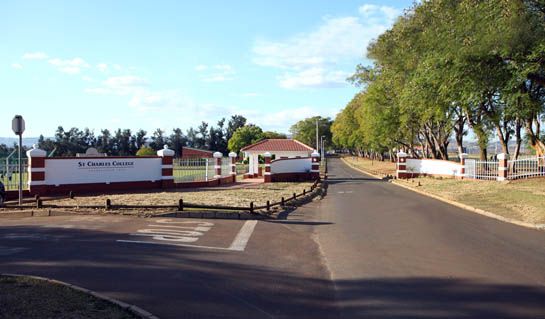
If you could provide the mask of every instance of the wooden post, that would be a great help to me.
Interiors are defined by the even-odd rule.
[[[270,202],[268,199],[266,203],[267,209],[267,211],[270,211]]]
[[[284,206],[285,204],[285,200],[283,196],[281,199],[281,206]]]
[[[178,207],[178,211],[183,211],[184,207],[183,206],[183,199],[179,199]]]
[[[38,199],[36,201],[36,208],[42,208],[42,201],[38,196]]]
[[[105,209],[108,210],[111,208],[111,201],[110,199],[106,199],[105,205]]]
[[[73,191],[70,191],[69,193],[69,197],[70,199],[74,199],[75,196]]]
[[[254,211],[254,204],[252,201],[250,204],[250,213],[252,213],[253,215]]]
[[[296,193],[293,193],[293,200],[295,200],[297,196],[296,197]]]
[[[303,190],[303,195],[306,195],[306,189]]]

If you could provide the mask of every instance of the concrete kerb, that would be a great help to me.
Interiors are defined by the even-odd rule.
[[[413,187],[408,185],[404,185],[403,182],[396,180],[389,180],[388,182],[411,191],[418,193],[425,196],[430,197],[435,199],[468,211],[475,213],[504,222],[509,223],[528,228],[539,230],[545,230],[545,224],[536,224],[525,222],[520,221],[513,219],[501,216],[491,212],[487,211],[468,205],[455,201],[444,198],[440,196],[416,189]],[[366,170],[356,167],[346,161],[347,160],[342,159],[344,163],[345,163],[352,168],[377,179],[382,179],[384,178],[366,171]]]
[[[43,281],[68,287],[75,290],[86,294],[91,295],[96,298],[103,300],[116,305],[125,310],[127,310],[140,317],[144,319],[159,319],[158,317],[143,309],[135,305],[129,304],[109,297],[87,289],[61,281],[53,279],[43,277],[28,275],[5,273],[1,273],[0,276],[11,277],[23,277]]]

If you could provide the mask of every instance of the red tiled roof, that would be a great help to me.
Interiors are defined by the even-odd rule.
[[[313,151],[313,149],[305,144],[296,140],[288,139],[266,139],[251,145],[245,147],[240,150],[243,151],[262,151],[266,152],[277,151]]]

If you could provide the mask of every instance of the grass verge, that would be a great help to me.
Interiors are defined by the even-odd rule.
[[[101,319],[104,318],[140,318],[131,312],[109,302],[84,293],[69,287],[59,284],[27,277],[22,277],[0,276],[0,318],[23,318],[27,319],[42,318]]]

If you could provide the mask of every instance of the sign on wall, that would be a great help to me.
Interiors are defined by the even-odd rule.
[[[52,185],[76,184],[93,183],[106,183],[125,182],[148,181],[157,181],[161,180],[162,174],[162,158],[85,158],[67,159],[57,158],[55,159],[46,159],[45,164],[45,185]]]

